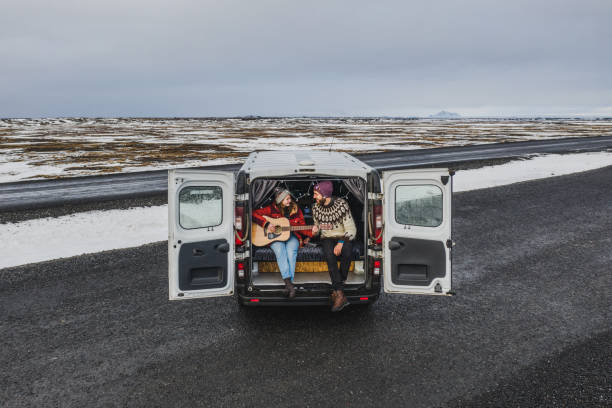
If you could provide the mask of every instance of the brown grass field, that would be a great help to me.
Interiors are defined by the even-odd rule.
[[[411,149],[556,138],[612,135],[612,120],[542,119],[470,119],[448,120],[412,119],[306,118],[191,119],[102,119],[68,118],[64,119],[0,119],[0,163],[9,168],[11,163],[22,163],[34,169],[45,165],[60,169],[52,173],[34,171],[22,178],[56,178],[188,165],[202,165],[212,161],[236,162],[255,150],[309,149],[328,149],[333,140],[332,150],[351,152],[378,152],[401,149]]]

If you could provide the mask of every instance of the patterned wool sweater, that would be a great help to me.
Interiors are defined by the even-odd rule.
[[[312,214],[315,225],[326,224],[333,224],[333,229],[329,230],[323,230],[319,232],[321,238],[344,238],[352,242],[356,235],[356,227],[347,201],[341,198],[332,197],[330,203],[326,206],[315,203],[312,208]]]

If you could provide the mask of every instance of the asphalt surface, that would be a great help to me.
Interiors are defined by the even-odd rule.
[[[600,170],[454,195],[455,212],[454,298],[383,294],[371,308],[350,307],[336,315],[323,308],[286,308],[243,310],[230,298],[167,302],[167,265],[166,242],[0,270],[0,406],[393,406],[612,406],[610,357],[612,329],[612,166]]]
[[[492,390],[469,399],[458,398],[449,405],[459,407],[465,406],[476,407],[572,407],[611,406],[612,384],[611,366],[612,360],[612,330],[597,335],[584,342],[576,344],[558,353],[554,353],[521,370],[510,380],[502,383]]]
[[[0,184],[0,211],[45,208],[68,204],[97,203],[101,201],[158,195],[167,192],[167,170],[127,173],[101,176],[77,177],[55,180],[43,180]],[[597,151],[612,149],[612,137],[607,136],[599,137],[584,137],[520,142],[487,144],[426,149],[409,150],[357,155],[362,161],[379,170],[387,170],[431,166],[449,166],[456,163],[478,160],[520,157],[531,154]],[[238,170],[240,165],[205,166],[203,169],[233,171]]]

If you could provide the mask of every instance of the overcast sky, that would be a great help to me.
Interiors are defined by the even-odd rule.
[[[612,116],[612,0],[520,0],[340,1],[178,0],[168,1],[2,0],[0,7],[0,117],[89,116],[382,115],[406,116],[431,114],[443,109],[466,115],[592,114]]]

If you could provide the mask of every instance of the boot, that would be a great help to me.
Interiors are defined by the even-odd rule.
[[[330,293],[329,300],[330,304],[333,304],[337,295],[337,291],[336,290],[332,290],[331,295]]]
[[[337,290],[333,305],[331,309],[332,312],[338,312],[342,310],[344,308],[349,305],[349,303],[343,291],[344,290]]]
[[[291,278],[285,278],[284,281],[286,286],[285,287],[285,292],[287,296],[291,299],[295,298],[296,295],[295,288],[291,281]]]

